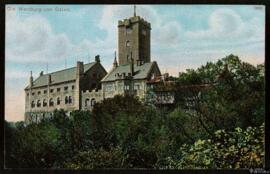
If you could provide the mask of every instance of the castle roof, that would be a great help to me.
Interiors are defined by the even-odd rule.
[[[34,79],[32,88],[40,87],[49,85],[48,84],[48,76],[51,75],[51,85],[67,82],[76,80],[76,67],[71,67],[73,68],[69,68],[54,72],[46,74],[39,76],[35,81]],[[84,64],[84,72],[85,72],[92,68],[97,62],[90,62],[92,63]],[[29,89],[29,85],[25,88],[25,89]]]
[[[151,72],[155,65],[159,72],[159,69],[157,63],[154,61],[152,62],[145,63],[141,65],[134,64],[134,72],[133,79],[144,79],[148,78]],[[117,67],[111,70],[101,81],[103,82],[114,81],[118,79],[118,75],[122,75],[124,72],[127,77],[129,72],[130,74],[130,64],[123,64],[125,65],[120,65]]]

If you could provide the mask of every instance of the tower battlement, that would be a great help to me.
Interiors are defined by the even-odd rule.
[[[118,27],[124,26],[128,26],[132,24],[140,22],[141,23],[150,29],[151,29],[151,24],[145,20],[143,20],[145,19],[139,16],[133,16],[135,17],[128,18],[121,20],[118,21]]]

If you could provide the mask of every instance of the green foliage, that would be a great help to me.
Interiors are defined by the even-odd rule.
[[[248,127],[245,131],[240,128],[235,128],[235,130],[231,132],[227,132],[224,130],[220,130],[216,131],[213,139],[204,140],[198,139],[194,144],[190,145],[185,144],[179,149],[177,154],[178,158],[173,159],[168,156],[167,161],[168,165],[165,167],[172,168],[184,169],[193,168],[263,168],[264,148],[264,124],[257,128]]]
[[[123,168],[123,163],[124,157],[122,151],[116,148],[115,149],[111,149],[107,151],[101,148],[102,149],[95,149],[86,151],[82,151],[75,155],[72,161],[73,162],[68,162],[64,164],[65,168],[78,169],[95,169],[114,168]]]
[[[56,158],[55,154],[56,154],[55,150],[58,146],[58,141],[59,133],[56,127],[53,124],[44,122],[39,124],[32,124],[26,127],[20,129],[16,132],[16,136],[13,138],[16,140],[13,144],[12,149],[12,155],[16,160],[18,165],[17,167],[23,168],[27,167],[28,168],[49,168],[53,166],[53,163]],[[9,167],[9,165],[6,166]],[[15,166],[10,166],[13,167]]]
[[[238,126],[244,128],[251,126],[258,126],[263,122],[265,111],[264,103],[265,99],[264,88],[264,65],[259,65],[256,67],[250,64],[241,61],[237,56],[230,55],[214,63],[210,62],[203,66],[202,66],[196,70],[187,70],[187,72],[182,74],[178,79],[176,97],[179,104],[182,108],[187,108],[187,102],[185,99],[189,98],[192,101],[188,108],[194,111],[190,113],[186,112],[207,132],[211,136],[213,136],[212,132],[219,129],[229,129],[231,130]]]

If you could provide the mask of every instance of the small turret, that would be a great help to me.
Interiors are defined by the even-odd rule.
[[[136,5],[134,5],[134,17],[136,17]]]
[[[51,74],[48,74],[48,82],[47,80],[48,85],[51,84],[52,80],[51,79]]]
[[[30,75],[29,84],[31,88],[33,85],[33,80],[32,71],[30,71]]]
[[[119,67],[118,66],[118,64],[116,56],[116,50],[115,52],[115,56],[113,64],[113,68]]]

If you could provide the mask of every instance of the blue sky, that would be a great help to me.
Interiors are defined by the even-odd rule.
[[[5,89],[6,93],[5,102],[6,120],[12,121],[17,120],[22,120],[24,111],[24,93],[23,89],[27,85],[30,72],[32,69],[34,77],[37,77],[40,71],[46,72],[48,62],[48,72],[56,71],[65,67],[65,61],[67,67],[75,66],[77,60],[83,61],[87,63],[94,60],[94,56],[98,54],[101,56],[101,62],[108,72],[112,66],[114,55],[114,51],[117,51],[117,22],[122,19],[131,17],[133,14],[133,5],[6,5],[6,82]],[[215,61],[232,53],[239,56],[243,60],[253,64],[264,63],[265,15],[265,6],[242,5],[137,5],[137,14],[150,22],[152,27],[151,34],[151,59],[157,61],[162,72],[168,72],[173,75],[177,75],[179,71],[185,71],[185,69],[198,67],[208,61]]]

